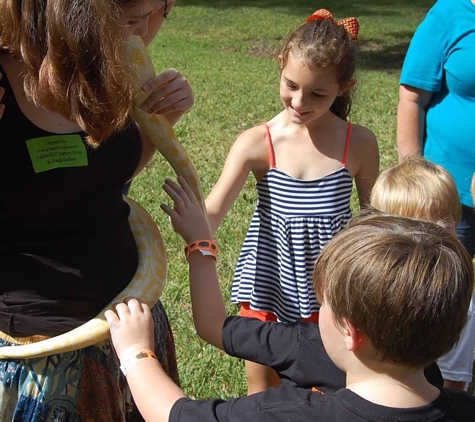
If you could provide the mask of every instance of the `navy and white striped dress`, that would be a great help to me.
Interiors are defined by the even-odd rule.
[[[345,150],[341,168],[321,178],[310,180],[302,180],[294,178],[279,170],[275,165],[272,143],[268,128],[267,134],[271,159],[270,170],[256,185],[258,192],[258,202],[238,260],[232,288],[231,302],[236,303],[248,302],[252,310],[273,312],[279,321],[288,322],[310,317],[312,312],[317,312],[319,308],[313,287],[312,274],[315,261],[324,245],[346,225],[351,217],[350,200],[352,189],[352,177],[346,168],[346,157],[349,145],[351,132],[351,124],[349,124]]]

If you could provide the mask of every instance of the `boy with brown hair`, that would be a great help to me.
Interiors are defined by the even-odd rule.
[[[462,210],[456,186],[452,177],[444,168],[421,157],[411,157],[397,165],[383,171],[378,178],[373,188],[371,196],[371,205],[378,210],[393,214],[435,222],[442,225],[455,234],[457,226],[462,214]],[[451,388],[466,389],[472,378],[473,356],[475,345],[475,295],[472,296],[467,323],[460,336],[455,347],[437,361],[444,380],[444,387]],[[442,330],[440,335],[447,335]]]
[[[461,391],[453,391],[433,386],[425,380],[423,367],[451,349],[464,325],[474,283],[472,261],[456,237],[439,225],[395,216],[375,214],[357,218],[327,245],[316,263],[314,277],[316,290],[322,303],[320,325],[322,340],[331,359],[346,373],[347,386],[335,392],[324,394],[284,383],[278,388],[269,388],[264,392],[228,401],[217,399],[202,401],[189,399],[166,375],[149,349],[153,344],[153,324],[148,307],[134,299],[117,305],[116,312],[108,311],[106,316],[110,324],[113,343],[120,359],[135,400],[146,421],[289,421],[358,421],[367,420],[390,421],[472,421],[475,415],[475,397]],[[289,324],[266,323],[248,318],[228,317],[221,293],[212,250],[212,233],[197,200],[182,178],[178,178],[181,187],[170,181],[166,182],[164,189],[174,201],[174,208],[161,206],[171,218],[173,225],[188,245],[191,296],[196,330],[203,339],[227,351],[247,350],[246,359],[273,345],[282,353],[283,347],[291,350],[294,343],[306,343],[307,335],[318,331],[318,326],[311,323],[297,322]],[[292,343],[285,344],[277,338],[285,331],[293,332]],[[318,359],[311,348],[307,348],[307,360]],[[291,365],[294,356],[288,356],[286,364]]]

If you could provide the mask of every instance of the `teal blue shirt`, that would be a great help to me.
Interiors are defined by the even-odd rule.
[[[425,157],[431,161],[441,165],[449,171],[455,180],[462,204],[472,207],[473,203],[470,189],[472,177],[475,171],[475,5],[469,0],[438,0],[417,29],[411,42],[403,67],[400,83],[434,93],[427,109],[423,151]]]

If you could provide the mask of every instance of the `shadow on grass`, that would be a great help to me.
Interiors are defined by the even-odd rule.
[[[381,71],[389,73],[400,72],[410,40],[413,35],[413,31],[396,30],[409,14],[417,13],[423,16],[428,9],[433,5],[434,0],[368,0],[363,1],[347,0],[333,0],[316,4],[314,0],[242,0],[238,2],[234,0],[209,0],[205,3],[207,8],[214,8],[218,10],[231,9],[239,13],[239,9],[246,8],[269,9],[270,14],[274,10],[286,13],[290,16],[305,16],[318,7],[328,7],[334,15],[340,17],[345,16],[370,17],[377,21],[394,22],[394,31],[388,32],[387,26],[377,35],[367,39],[362,38],[359,43],[359,68],[364,70]],[[275,59],[280,52],[280,42],[272,40],[248,40],[248,55],[270,59]],[[202,0],[180,0],[179,7],[203,7]]]
[[[376,39],[365,39],[360,41],[358,47],[358,68],[362,70],[380,71],[390,73],[400,72],[409,44],[410,34],[403,38],[409,41],[398,43],[394,45],[388,45],[383,41]],[[272,43],[264,40],[250,40],[246,42],[248,45],[248,55],[272,60],[276,60],[280,52],[281,44],[279,40]],[[227,52],[234,52],[230,50]]]
[[[386,72],[391,73],[400,71],[404,61],[411,38],[413,34],[410,32],[405,32],[403,33],[390,33],[389,35],[399,40],[406,40],[397,43],[388,45],[384,40],[372,38],[370,39],[363,39],[359,41],[358,66],[360,69]]]
[[[318,8],[328,8],[336,15],[345,15],[349,13],[358,15],[399,16],[404,12],[399,7],[422,8],[428,10],[433,4],[435,0],[367,0],[359,2],[352,0],[334,0],[326,2],[320,2],[317,6],[315,1],[309,0],[241,0],[238,2],[235,0],[209,0],[205,3],[207,8],[226,9],[239,9],[245,7],[249,7],[275,9],[288,9],[289,15],[300,15],[308,13]],[[203,6],[202,0],[180,0],[179,7],[194,6],[198,7]],[[369,9],[387,6],[387,9],[371,10]]]

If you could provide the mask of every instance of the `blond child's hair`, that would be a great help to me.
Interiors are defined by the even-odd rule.
[[[466,322],[474,282],[473,265],[470,257],[456,236],[438,224],[386,214],[375,211],[354,218],[348,227],[336,235],[326,246],[316,262],[314,272],[314,283],[318,298],[330,307],[338,324],[346,319],[365,334],[377,352],[380,361],[415,368],[424,367],[449,351],[455,345]]]
[[[381,211],[393,214],[435,222],[443,225],[454,232],[461,217],[461,204],[455,183],[452,177],[444,168],[421,157],[411,157],[401,163],[382,172],[375,183],[371,195],[371,206]]]

